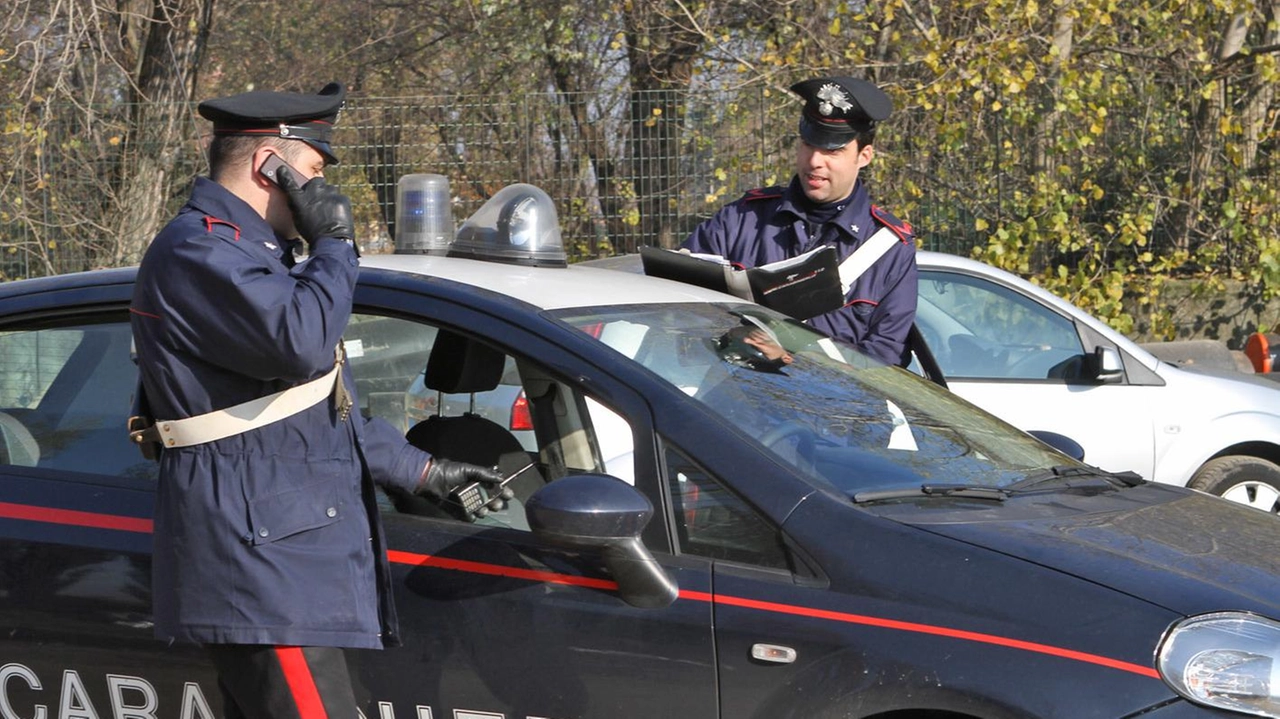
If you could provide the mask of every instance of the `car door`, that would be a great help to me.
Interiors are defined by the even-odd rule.
[[[501,366],[517,366],[538,444],[528,456],[540,476],[534,486],[519,487],[508,503],[473,521],[463,521],[449,507],[385,495],[381,503],[394,574],[403,646],[382,652],[361,652],[355,661],[360,693],[384,717],[718,717],[710,603],[680,599],[665,608],[632,607],[618,593],[598,555],[555,547],[531,533],[521,507],[538,485],[581,472],[608,473],[634,483],[658,508],[644,539],[685,595],[711,592],[709,563],[673,555],[667,537],[649,411],[644,399],[600,368],[589,365],[520,326],[530,322],[512,311],[509,322],[451,302],[365,287],[345,341],[364,403],[386,421],[407,426],[411,435],[423,409],[471,406],[473,415],[491,418],[510,411],[512,393],[507,385],[479,392],[467,401],[425,402],[431,383],[422,373],[445,334],[460,336],[503,353]],[[376,327],[382,340],[372,341],[358,334]],[[372,387],[385,394],[372,403]],[[499,383],[514,381],[505,371]]]
[[[1119,355],[1119,349],[1070,318],[1013,288],[986,278],[955,271],[921,268],[917,324],[953,392],[1022,429],[1051,431],[1070,437],[1085,448],[1085,461],[1112,471],[1132,470],[1150,478],[1153,472],[1156,386],[1131,382],[1127,371],[1105,382],[1089,371],[1097,347],[1108,347]]]
[[[198,647],[169,645],[153,639],[150,602],[150,532],[156,464],[144,459],[124,433],[136,377],[130,357],[130,327],[122,303],[113,310],[58,313],[51,306],[0,318],[0,432],[3,448],[0,469],[0,684],[7,716],[79,715],[84,716],[178,716],[213,719],[218,706],[215,681]],[[56,292],[48,303],[56,308]]]
[[[663,439],[664,468],[673,506],[672,519],[680,553],[687,558],[702,557],[713,568],[715,592],[708,600],[716,603],[716,644],[722,717],[807,716],[802,704],[822,706],[828,698],[810,695],[811,660],[831,652],[830,629],[800,607],[831,598],[826,575],[797,555],[793,543],[786,542],[782,529],[734,489],[730,477],[739,477],[741,464],[728,474],[718,474],[694,458],[694,453],[675,441]]]

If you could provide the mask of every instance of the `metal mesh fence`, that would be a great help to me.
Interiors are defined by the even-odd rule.
[[[351,98],[337,127],[335,143],[343,162],[326,174],[353,198],[365,252],[391,252],[394,233],[396,186],[400,176],[413,173],[441,174],[450,180],[455,223],[460,223],[500,188],[519,181],[543,188],[556,201],[566,245],[573,259],[631,252],[641,245],[678,243],[702,220],[749,188],[785,183],[792,173],[796,116],[795,101],[783,94],[702,91],[696,94],[669,92],[589,94],[530,93],[517,96],[439,96]],[[99,108],[48,107],[10,111],[9,151],[0,155],[0,278],[27,277],[137,261],[111,251],[121,200],[114,194],[137,152],[157,149],[131,147],[125,130],[134,108],[123,105]],[[964,152],[939,152],[924,114],[902,111],[879,131],[876,159],[864,173],[876,201],[916,226],[922,247],[963,254],[986,237],[975,229],[976,217],[996,224],[1025,177],[1011,177],[1003,154],[1030,141],[1023,130],[990,120],[977,131]],[[161,151],[168,168],[160,184],[164,207],[157,224],[180,207],[193,177],[206,172],[201,146],[209,127],[190,107],[181,108],[183,141]],[[1132,124],[1115,117],[1113,142],[1122,143]],[[1182,159],[1170,154],[1151,173],[1168,172]],[[1261,219],[1275,224],[1275,207]],[[1270,153],[1274,139],[1258,151]],[[1272,168],[1269,155],[1260,167]],[[1236,181],[1227,172],[1221,183]]]
[[[566,244],[575,258],[635,250],[638,246],[680,239],[724,201],[749,188],[786,179],[790,162],[789,130],[772,127],[767,121],[776,108],[763,102],[751,108],[709,100],[690,104],[682,93],[645,93],[634,112],[602,105],[596,96],[526,95],[497,107],[493,98],[371,98],[352,101],[344,111],[336,140],[343,149],[344,163],[331,174],[358,200],[375,251],[386,248],[394,232],[395,185],[402,175],[428,172],[448,177],[454,198],[455,221],[460,223],[497,190],[516,181],[536,185],[555,198]]]

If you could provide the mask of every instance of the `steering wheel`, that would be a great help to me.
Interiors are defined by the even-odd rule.
[[[1006,376],[1006,364],[1008,360],[1008,349],[996,347],[989,342],[970,335],[957,334],[951,336],[948,341],[954,373],[960,376],[988,377],[997,378]]]
[[[916,325],[924,342],[928,349],[933,355],[935,360],[940,364],[944,364],[949,359],[950,349],[942,340],[940,333],[933,327],[917,321]]]
[[[794,437],[798,438],[795,450],[798,460],[797,465],[805,469],[812,469],[814,465],[815,447],[816,436],[814,430],[806,423],[794,419],[785,421],[773,427],[760,436],[759,440],[761,444],[773,451],[778,452],[777,445],[784,440]]]

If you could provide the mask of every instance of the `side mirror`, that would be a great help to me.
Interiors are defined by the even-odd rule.
[[[1108,383],[1120,381],[1124,372],[1123,363],[1119,352],[1113,346],[1096,346],[1093,353],[1085,356],[1085,364],[1086,376],[1100,383]]]
[[[1028,433],[1046,444],[1078,461],[1084,461],[1085,452],[1083,446],[1069,437],[1058,433],[1045,430],[1029,430]]]
[[[585,474],[560,478],[537,490],[525,503],[526,515],[534,535],[552,544],[571,549],[598,549],[607,568],[617,583],[620,596],[630,605],[641,608],[662,608],[670,605],[678,597],[678,587],[640,540],[640,534],[652,517],[653,509],[648,499],[627,483],[607,475]]]

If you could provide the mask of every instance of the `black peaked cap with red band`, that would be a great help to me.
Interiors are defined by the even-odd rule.
[[[805,142],[812,146],[823,149],[838,149],[852,141],[858,133],[873,130],[878,122],[888,118],[893,109],[891,100],[879,87],[865,80],[849,77],[828,77],[808,80],[792,85],[790,89],[805,101],[800,122],[800,133]]]
[[[213,122],[215,135],[241,135],[274,136],[306,142],[322,154],[330,164],[337,164],[338,160],[330,144],[333,129],[345,101],[346,89],[341,83],[331,82],[315,94],[305,94],[269,91],[252,91],[232,96],[204,101],[198,105],[199,115]]]

